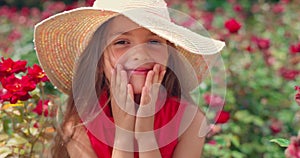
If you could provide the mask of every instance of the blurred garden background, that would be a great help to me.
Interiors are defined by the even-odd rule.
[[[184,12],[200,22],[208,31],[212,37],[225,41],[227,46],[222,52],[222,56],[226,69],[227,90],[225,98],[209,92],[209,84],[206,88],[207,92],[201,94],[202,106],[224,106],[212,129],[206,141],[203,153],[203,158],[280,158],[285,157],[300,158],[300,137],[298,133],[300,128],[300,107],[295,101],[294,96],[300,88],[294,87],[300,84],[300,0],[294,0],[170,0],[166,0],[170,7]],[[54,135],[56,131],[57,121],[64,106],[65,96],[56,90],[52,85],[40,67],[34,50],[33,39],[34,25],[44,19],[56,13],[82,6],[91,6],[94,0],[66,0],[62,1],[48,0],[0,0],[0,82],[0,157],[46,157]],[[185,21],[183,25],[187,26],[192,25],[190,21]]]

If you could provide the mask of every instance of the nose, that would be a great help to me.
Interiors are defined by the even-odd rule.
[[[147,44],[143,43],[144,44],[139,44],[133,47],[132,53],[131,55],[133,60],[137,61],[137,60],[141,61],[145,61],[150,60],[152,59],[150,50],[149,49],[148,47],[147,49]]]

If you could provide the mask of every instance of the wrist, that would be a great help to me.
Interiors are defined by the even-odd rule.
[[[124,151],[133,152],[134,150],[134,133],[132,131],[128,131],[120,128],[118,127],[116,127],[114,143],[114,148],[120,150]]]
[[[151,132],[136,132],[135,134],[135,138],[137,141],[138,146],[139,150],[139,152],[143,152],[150,151],[154,150],[159,149],[158,145],[154,131],[149,131]]]

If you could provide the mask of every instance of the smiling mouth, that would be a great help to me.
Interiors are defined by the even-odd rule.
[[[147,73],[151,70],[153,69],[143,68],[139,68],[137,69],[128,69],[127,72],[129,72],[130,75],[147,75]]]

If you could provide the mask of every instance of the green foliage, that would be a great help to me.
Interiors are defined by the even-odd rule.
[[[278,138],[274,139],[271,139],[270,142],[272,142],[276,143],[282,147],[288,147],[288,146],[290,143],[290,141],[286,139]]]

